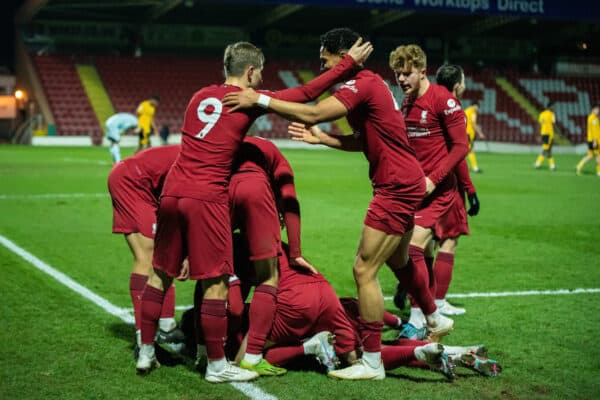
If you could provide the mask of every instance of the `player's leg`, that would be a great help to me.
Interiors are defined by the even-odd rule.
[[[588,150],[586,154],[579,162],[576,167],[576,173],[577,175],[581,175],[581,171],[586,163],[594,157],[593,146],[593,142],[588,142]]]
[[[549,139],[549,135],[543,135],[541,136],[542,140],[542,151],[540,155],[539,154],[535,162],[534,166],[537,170],[540,167],[544,160],[547,153]]]
[[[468,154],[468,159],[470,163],[472,172],[477,173],[481,172],[480,171],[475,154],[473,150],[471,150]]]
[[[358,294],[359,313],[358,322],[359,335],[362,341],[364,350],[362,359],[356,364],[344,369],[330,372],[329,376],[342,379],[383,379],[385,374],[381,358],[381,336],[383,323],[384,303],[382,292],[377,278],[377,274],[382,264],[388,260],[401,243],[403,237],[399,235],[391,235],[365,225],[362,234],[353,270]]]
[[[410,294],[414,297],[422,312],[432,340],[437,340],[451,331],[453,327],[453,321],[440,314],[435,305],[434,298],[429,288],[429,281],[430,279],[425,258],[425,249],[433,239],[433,233],[432,229],[416,225],[409,243],[408,253],[410,256],[410,261],[405,268],[398,269],[392,268],[400,282],[408,289]],[[396,258],[391,265],[397,265],[400,260]],[[411,308],[411,315],[413,311]]]
[[[138,361],[137,368],[139,373],[147,372],[157,364],[154,352],[154,342],[165,299],[165,294],[171,286],[174,276],[178,275],[184,256],[182,229],[180,221],[179,207],[177,198],[167,196],[162,198],[158,211],[158,227],[154,241],[154,249],[152,262],[153,268],[150,272],[149,277],[142,295],[141,316],[142,316],[140,357]]]
[[[596,152],[595,158],[596,162],[596,172],[597,176],[600,176],[600,150],[596,150],[595,152]]]
[[[264,360],[262,355],[266,340],[272,327],[277,305],[277,285],[279,277],[277,256],[266,259],[253,261],[256,276],[259,283],[255,289],[249,312],[249,325],[247,345],[246,351],[243,359],[240,363],[241,367],[258,372],[260,375],[269,376],[278,376],[286,373],[286,369],[274,367]]]
[[[152,270],[152,257],[154,245],[154,240],[144,236],[140,233],[125,234],[125,238],[134,258],[133,267],[129,283],[131,299],[133,304],[136,332],[137,346],[141,345],[141,297],[148,278]]]
[[[548,141],[547,152],[548,161],[549,165],[549,169],[552,171],[556,170],[555,160],[554,159],[552,153],[553,141],[553,137],[550,136]]]
[[[110,153],[113,164],[115,164],[121,161],[120,147],[119,142],[113,139],[109,138],[110,143],[109,152]]]
[[[441,241],[440,248],[438,252],[434,270],[437,287],[435,299],[436,305],[442,314],[447,315],[461,315],[466,313],[465,308],[456,307],[446,301],[446,297],[453,273],[455,252],[458,244],[458,237],[454,238],[449,238]]]

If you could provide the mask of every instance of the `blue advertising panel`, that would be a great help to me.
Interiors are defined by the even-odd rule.
[[[459,0],[289,0],[285,1],[265,0],[246,0],[247,2],[280,4],[287,3],[321,6],[340,6],[413,10],[427,12],[458,13],[465,14],[482,14],[504,16],[517,16],[537,18],[545,18],[569,20],[581,20],[596,21],[600,20],[600,0]]]

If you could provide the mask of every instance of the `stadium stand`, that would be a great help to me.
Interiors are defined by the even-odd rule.
[[[523,75],[511,70],[499,71],[494,70],[471,72],[467,69],[467,90],[464,96],[464,107],[476,99],[480,102],[479,122],[490,141],[533,144],[538,142],[536,113],[550,100],[555,102],[559,131],[574,144],[584,142],[586,117],[592,104],[600,97],[600,80],[569,77],[544,77]],[[178,132],[181,127],[185,106],[197,88],[223,80],[221,61],[219,57],[202,57],[159,55],[148,55],[143,57],[123,56],[97,56],[92,59],[102,80],[116,112],[134,113],[139,102],[153,94],[160,94],[161,102],[156,117],[157,127],[167,125],[171,132]],[[36,66],[56,119],[57,135],[101,135],[101,129],[82,87],[75,69],[75,61],[71,57],[56,55],[34,56]],[[296,86],[318,73],[315,62],[287,60],[268,60],[263,73],[263,87],[274,90]],[[277,116],[268,115],[259,119],[256,124],[257,133],[263,136],[275,138],[287,138],[287,121]],[[503,77],[526,99],[534,106],[535,110],[528,110],[498,84],[498,77]],[[403,96],[396,88],[387,65],[382,62],[374,62],[369,66],[384,77],[400,102]],[[322,127],[337,133],[343,132],[343,124],[333,124]]]
[[[102,131],[79,79],[73,59],[67,56],[57,55],[32,55],[41,82],[49,101],[56,124],[57,134],[70,136],[79,135],[91,136],[96,139],[102,137]]]

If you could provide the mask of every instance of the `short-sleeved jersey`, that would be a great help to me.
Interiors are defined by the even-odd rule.
[[[156,199],[159,199],[165,179],[170,169],[178,155],[180,150],[180,145],[170,145],[151,148],[142,151],[131,157],[125,159],[120,162],[126,164],[133,178],[142,189],[151,191],[154,195]]]
[[[600,120],[597,114],[591,113],[587,119],[587,142],[591,142],[595,140],[600,142]]]
[[[141,102],[138,107],[136,111],[138,116],[138,125],[144,129],[146,128],[150,129],[153,119],[155,112],[155,108],[149,100],[144,100],[146,101]]]
[[[445,87],[431,83],[426,92],[418,98],[405,97],[402,105],[402,109],[407,127],[408,137],[426,176],[432,178],[432,173],[447,159],[449,152],[449,144],[451,140],[448,129],[459,129],[463,132],[466,132],[465,116],[460,103]],[[461,161],[462,155],[456,164]],[[466,142],[466,136],[462,136]]]
[[[387,187],[403,187],[424,179],[424,175],[406,136],[406,127],[399,108],[388,86],[379,75],[369,70],[363,69],[350,80],[345,82],[333,95],[348,109],[347,119],[355,135],[362,139],[364,153],[369,163],[369,176],[374,188]]]
[[[222,106],[221,99],[228,93],[242,90],[238,87],[224,84],[205,87],[194,94],[186,109],[182,129],[181,152],[166,180],[163,195],[179,197],[188,197],[203,200],[227,202],[228,197],[227,188],[233,160],[249,127],[263,111],[259,109],[250,109],[239,112],[229,113],[229,107]]]
[[[554,133],[553,126],[555,122],[555,114],[551,110],[547,109],[540,113],[538,120],[540,126],[542,135],[553,135]]]
[[[117,113],[108,118],[105,123],[106,129],[106,136],[116,141],[120,141],[120,135],[126,130],[137,126],[138,122],[137,118],[133,115],[128,113]]]
[[[166,180],[163,195],[192,198],[211,201],[228,202],[227,188],[234,158],[250,125],[266,111],[258,107],[229,113],[230,107],[223,106],[221,99],[228,93],[242,90],[239,87],[224,84],[208,86],[197,91],[192,97],[186,109],[182,129],[181,151]],[[300,87],[274,92],[258,91],[286,101],[298,101],[302,102],[314,99],[355,67],[352,57],[346,56],[336,67]]]
[[[476,111],[474,106],[469,106],[471,107],[466,108],[464,112],[465,112],[466,120],[466,130],[468,135],[471,140],[473,140],[475,136],[475,126],[477,122],[477,111]]]

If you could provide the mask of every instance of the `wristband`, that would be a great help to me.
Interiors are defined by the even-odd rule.
[[[266,109],[269,107],[269,102],[270,104],[271,97],[268,96],[263,94],[259,94],[257,102],[256,102],[259,107]]]

